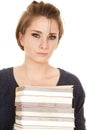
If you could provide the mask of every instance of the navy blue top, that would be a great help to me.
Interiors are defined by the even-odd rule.
[[[9,68],[0,70],[0,130],[13,130],[13,126],[15,119],[15,105],[14,107],[15,101],[15,89],[18,85],[14,77],[13,72],[13,67]],[[85,98],[85,94],[82,86],[78,78],[74,75],[62,69],[58,69],[60,70],[60,78],[58,82],[57,81],[57,86],[60,85],[74,85],[73,96],[74,96],[73,100],[73,104],[72,104],[74,108],[75,112],[74,110],[75,118],[75,129],[73,130],[86,130],[85,125],[84,111],[83,107]]]

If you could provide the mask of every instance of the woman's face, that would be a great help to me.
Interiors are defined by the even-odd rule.
[[[43,16],[39,16],[39,17],[34,18],[32,22],[31,21],[31,25],[27,28],[25,33],[24,35],[20,33],[19,37],[21,45],[24,46],[25,56],[26,59],[35,61],[36,62],[40,62],[40,63],[44,62],[48,62],[51,55],[56,48],[58,44],[58,40],[59,32],[58,25],[56,21],[57,20],[51,19],[49,19]]]

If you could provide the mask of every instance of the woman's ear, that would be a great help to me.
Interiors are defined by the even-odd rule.
[[[24,44],[23,39],[23,35],[20,31],[19,34],[19,40],[21,45],[23,46],[23,42]]]

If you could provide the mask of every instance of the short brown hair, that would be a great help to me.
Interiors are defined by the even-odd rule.
[[[33,1],[27,8],[23,13],[20,19],[16,29],[16,36],[17,42],[21,49],[24,50],[24,48],[21,44],[19,38],[19,33],[20,31],[23,35],[24,34],[27,28],[30,24],[30,23],[32,20],[32,18],[39,16],[44,16],[50,19],[55,19],[57,21],[59,29],[59,41],[62,36],[63,32],[63,24],[61,18],[59,9],[57,8],[53,5],[49,3],[44,3],[43,1],[39,2]]]

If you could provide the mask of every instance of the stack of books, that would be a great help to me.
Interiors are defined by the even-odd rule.
[[[65,85],[61,86],[55,86],[51,87],[47,86],[43,87],[37,86],[31,86],[17,87],[16,90],[16,96],[15,100],[16,112],[14,128],[14,130],[74,130],[74,108],[72,108],[73,92],[73,86],[71,85]]]

